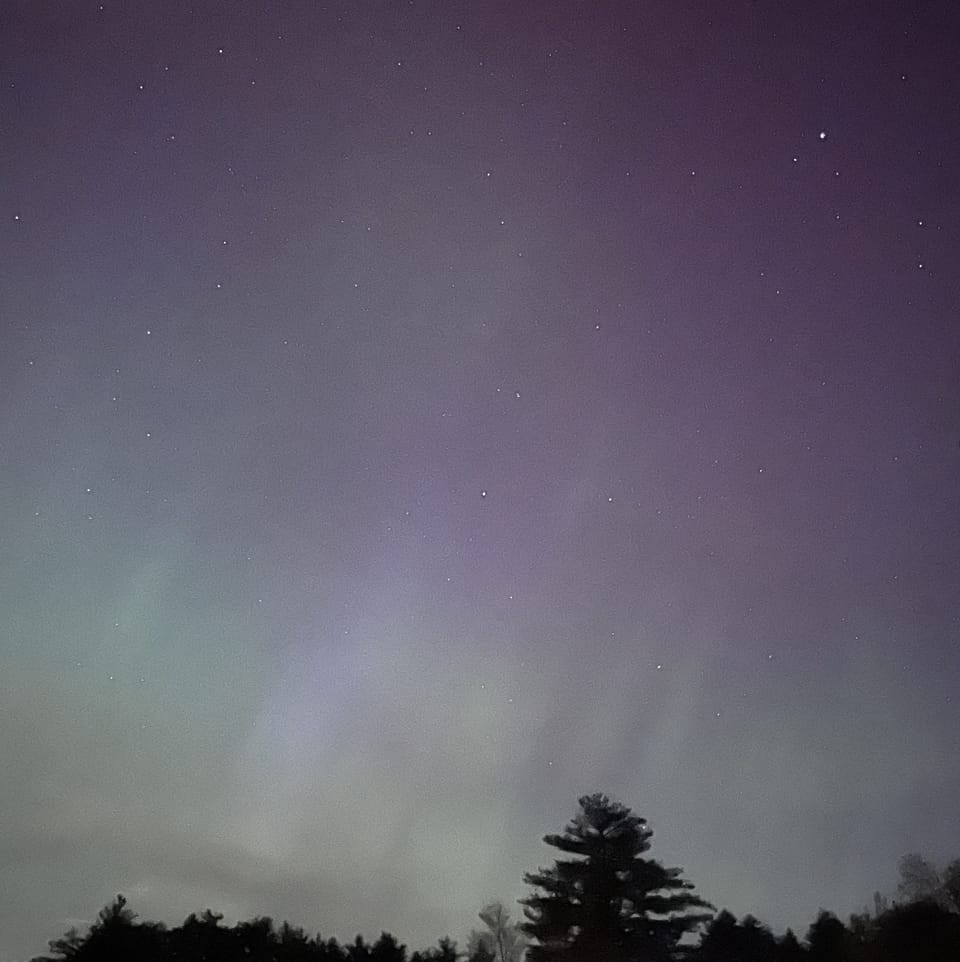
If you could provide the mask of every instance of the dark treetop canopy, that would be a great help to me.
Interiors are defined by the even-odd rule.
[[[681,878],[681,868],[666,868],[658,861],[642,857],[649,850],[652,833],[643,819],[633,814],[630,809],[599,793],[579,799],[580,809],[561,835],[545,835],[544,842],[576,858],[556,860],[554,867],[525,875],[525,881],[541,891],[523,900],[527,920],[523,929],[535,940],[528,950],[530,962],[629,962],[674,959],[681,937],[711,917],[709,904],[692,893],[693,885]]]

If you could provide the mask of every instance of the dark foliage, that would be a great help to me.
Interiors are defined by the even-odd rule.
[[[809,929],[804,944],[800,943],[789,929],[779,940],[748,915],[739,923],[731,913],[723,910],[708,926],[699,944],[688,956],[688,962],[960,962],[960,913],[951,912],[932,898],[904,905],[885,908],[878,914],[853,915],[848,926],[830,912],[821,911]]]
[[[692,892],[693,885],[681,879],[681,869],[665,868],[660,862],[642,857],[650,847],[651,829],[628,808],[600,794],[580,798],[580,809],[561,835],[546,835],[545,843],[576,858],[556,860],[554,867],[525,875],[525,882],[541,890],[523,900],[527,920],[522,929],[534,940],[526,952],[529,962],[608,962],[666,962],[680,956],[680,938],[710,918],[710,913],[694,911],[713,908]]]
[[[869,958],[884,962],[898,962],[903,959],[912,962],[956,962],[960,957],[960,914],[950,911],[933,901],[923,901],[891,909],[878,919],[873,947],[875,954]]]
[[[319,935],[313,937],[286,922],[277,927],[269,917],[257,917],[230,927],[222,925],[222,916],[209,910],[200,915],[192,914],[178,927],[169,929],[159,924],[138,922],[134,913],[127,909],[124,897],[120,896],[103,910],[85,937],[72,930],[63,937],[49,942],[50,955],[37,957],[33,962],[189,962],[408,962],[406,947],[386,931],[371,945],[358,936],[350,945],[340,945],[336,939],[323,940]],[[458,962],[456,943],[444,937],[435,948],[412,955],[410,962]]]
[[[729,911],[724,910],[714,918],[703,935],[697,951],[691,958],[705,962],[765,962],[774,958],[777,945],[772,932],[749,915],[740,923]]]
[[[891,905],[877,892],[873,908],[851,916],[848,924],[822,909],[801,943],[790,929],[779,939],[752,915],[739,920],[726,909],[712,917],[711,907],[692,892],[692,884],[681,879],[681,871],[642,856],[650,848],[651,829],[627,808],[599,794],[580,798],[580,810],[561,835],[546,835],[544,842],[571,856],[524,878],[539,891],[522,901],[527,921],[520,928],[534,940],[527,948],[526,962],[887,962],[960,962],[960,859],[940,870],[915,853],[901,860],[900,904]],[[209,910],[188,916],[178,928],[139,920],[122,895],[101,910],[85,935],[74,929],[49,943],[49,954],[31,962],[503,962],[515,958],[514,925],[502,903],[492,903],[479,914],[490,931],[472,937],[470,954],[459,952],[455,941],[442,937],[436,946],[407,955],[407,948],[386,931],[372,944],[360,937],[345,945],[262,916],[225,927],[222,916]],[[695,945],[688,938],[699,930],[701,934]],[[502,960],[490,946],[500,945]]]

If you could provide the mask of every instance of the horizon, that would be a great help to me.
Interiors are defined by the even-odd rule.
[[[121,892],[103,906],[104,910],[116,899],[122,899],[127,909],[133,912],[133,922],[149,925],[159,925],[172,929],[192,918],[211,912],[218,917],[218,923],[234,928],[243,923],[263,918],[269,919],[276,930],[285,925],[303,930],[307,937],[325,941],[333,940],[345,947],[361,939],[371,945],[382,935],[392,935],[401,948],[411,952],[427,950],[447,938],[464,954],[474,932],[483,930],[475,922],[484,920],[482,914],[491,904],[503,906],[507,913],[505,919],[515,926],[528,920],[521,898],[510,904],[495,898],[487,900],[483,910],[477,913],[473,924],[465,935],[447,932],[434,939],[428,944],[411,945],[393,931],[382,928],[375,932],[357,932],[349,936],[343,934],[312,930],[293,919],[256,912],[248,916],[232,916],[219,912],[214,905],[196,909],[182,919],[160,919],[143,917]],[[900,882],[895,896],[876,890],[872,894],[872,905],[865,903],[856,910],[845,915],[823,906],[818,907],[818,915],[826,913],[846,924],[856,913],[875,920],[882,912],[909,904],[924,897],[917,883],[909,881],[912,877],[900,865],[908,860],[905,855],[898,862]],[[777,940],[790,933],[803,940],[815,918],[802,930],[788,925],[779,930],[749,911],[739,913],[740,920],[754,919],[770,931]],[[84,935],[98,922],[96,914],[91,919],[75,918],[61,920],[64,935],[75,930]],[[937,872],[942,880],[946,863],[928,859],[921,855],[926,867]],[[729,906],[711,905],[709,913],[716,917],[730,912]],[[655,858],[649,849],[640,858],[663,864],[663,860]],[[696,931],[698,938],[706,929],[698,924]],[[567,834],[569,822],[563,831],[549,834]],[[535,888],[527,884],[527,894],[534,892]],[[955,860],[952,867],[960,866],[960,860]],[[903,889],[904,885],[910,886],[913,892]],[[688,881],[681,870],[680,879]],[[641,823],[646,826],[646,819],[641,819]],[[694,887],[694,893],[703,896]],[[920,853],[908,853],[911,857]],[[632,810],[625,806],[628,813]]]

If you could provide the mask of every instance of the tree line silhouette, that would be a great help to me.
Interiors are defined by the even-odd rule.
[[[411,952],[386,931],[369,943],[359,935],[350,944],[305,933],[304,929],[262,917],[223,926],[223,916],[207,910],[170,929],[162,923],[139,921],[121,894],[104,908],[84,935],[73,929],[49,943],[49,955],[36,957],[32,962],[373,962],[960,962],[960,858],[941,871],[915,853],[901,859],[897,901],[892,904],[876,893],[873,908],[851,916],[847,923],[822,909],[801,941],[790,929],[778,936],[750,914],[738,920],[729,910],[720,911],[699,896],[681,871],[647,857],[652,833],[645,820],[603,794],[580,797],[578,811],[561,834],[546,835],[543,842],[563,853],[552,866],[523,876],[533,891],[522,902],[524,921],[515,922],[501,902],[492,902],[478,913],[484,927],[470,932],[466,952],[447,936],[429,949]]]

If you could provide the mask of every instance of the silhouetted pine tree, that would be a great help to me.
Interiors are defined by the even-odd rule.
[[[545,835],[544,842],[576,858],[556,860],[554,867],[525,875],[526,883],[542,890],[522,900],[527,920],[521,929],[535,940],[528,948],[528,962],[665,962],[679,957],[679,940],[713,915],[693,910],[713,907],[692,893],[693,885],[681,879],[681,868],[665,868],[660,862],[641,857],[650,847],[652,832],[643,819],[600,793],[580,798],[580,810],[561,835]]]
[[[126,907],[127,901],[123,895],[118,895],[114,901],[102,909],[86,936],[80,936],[75,929],[71,929],[64,938],[50,941],[49,946],[52,955],[37,957],[33,962],[53,962],[60,959],[76,962],[126,962],[130,959],[136,959],[140,962],[164,962],[168,957],[166,944],[167,934],[164,927],[157,923],[136,923],[136,913]]]
[[[234,930],[238,956],[251,962],[274,962],[274,952],[276,944],[276,935],[272,918],[265,916],[260,916],[237,924]]]
[[[285,920],[280,926],[276,934],[276,959],[280,962],[312,962],[319,957],[319,950],[316,944],[305,932],[302,927],[293,926]]]
[[[852,932],[832,913],[822,909],[809,929],[806,938],[809,962],[849,962],[854,942]]]
[[[175,962],[192,962],[196,959],[203,959],[207,962],[231,962],[235,955],[234,929],[220,925],[224,915],[207,909],[199,917],[194,913],[187,917],[180,927],[173,929],[170,935],[170,957]]]
[[[421,952],[414,952],[410,958],[410,962],[458,962],[462,954],[458,951],[457,942],[444,935],[438,942],[437,946]]]
[[[776,940],[769,929],[752,916],[746,915],[740,923],[728,910],[722,910],[709,924],[698,947],[690,953],[689,958],[698,962],[770,962],[775,958],[777,946]]]
[[[884,962],[888,960],[916,962],[956,962],[960,957],[960,914],[952,912],[930,899],[896,907],[887,912],[877,920],[876,945],[879,951],[876,957]]]
[[[778,962],[802,962],[805,957],[805,952],[803,948],[792,929],[788,928],[782,937],[777,940],[777,946],[773,958]]]
[[[392,935],[383,931],[380,936],[370,949],[369,957],[372,962],[406,962],[406,946],[398,943],[397,939]]]

